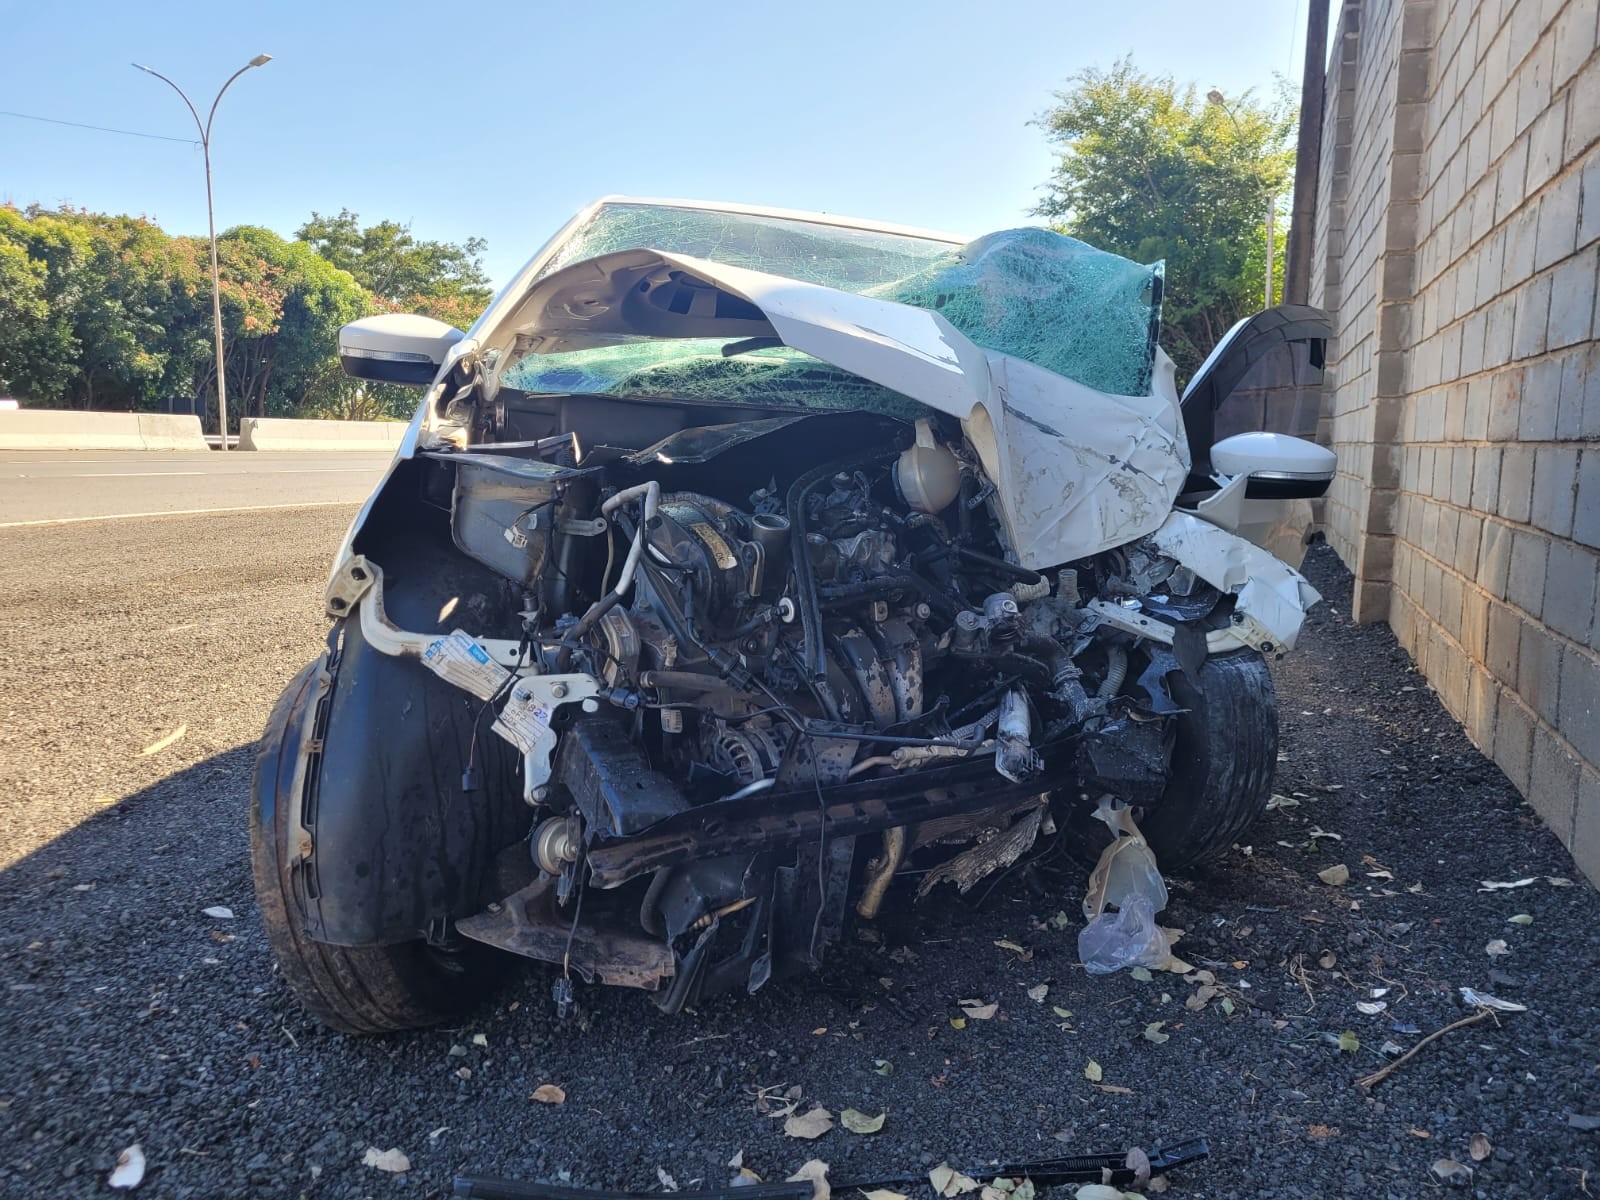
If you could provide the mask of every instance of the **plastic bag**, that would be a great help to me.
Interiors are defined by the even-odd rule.
[[[1084,901],[1084,916],[1097,919],[1108,907],[1121,909],[1134,895],[1146,899],[1153,913],[1162,911],[1168,903],[1168,893],[1153,854],[1133,820],[1129,808],[1102,801],[1095,815],[1107,824],[1115,839],[1102,853],[1090,877]]]
[[[1171,953],[1167,937],[1155,921],[1155,912],[1149,900],[1143,895],[1129,895],[1124,907],[1118,912],[1103,912],[1092,920],[1080,932],[1078,940],[1079,957],[1088,973],[1098,975],[1136,966],[1159,968],[1169,960]]]

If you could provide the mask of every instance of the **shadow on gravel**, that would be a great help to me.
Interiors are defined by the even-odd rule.
[[[1177,951],[1224,989],[1194,1010],[1199,988],[1178,975],[1087,977],[1075,961],[1084,870],[1059,853],[1012,873],[978,907],[941,893],[918,907],[899,886],[876,926],[859,934],[818,973],[667,1019],[641,994],[583,989],[581,1018],[559,1025],[550,1013],[548,972],[531,967],[460,1026],[374,1040],[331,1035],[310,1024],[275,977],[254,910],[244,809],[251,750],[242,746],[182,772],[97,815],[0,875],[3,1053],[0,1062],[0,1195],[98,1197],[119,1150],[137,1140],[150,1160],[143,1194],[166,1197],[437,1196],[459,1170],[656,1190],[661,1169],[684,1186],[726,1183],[734,1155],[765,1179],[782,1179],[811,1157],[831,1162],[835,1176],[1138,1145],[1204,1132],[1215,1149],[1210,1162],[1174,1176],[1169,1195],[1203,1197],[1415,1196],[1433,1188],[1429,1165],[1450,1157],[1474,1171],[1470,1194],[1582,1197],[1585,1171],[1600,1177],[1597,1137],[1581,1118],[1600,1115],[1600,1007],[1595,996],[1600,901],[1546,830],[1442,710],[1385,628],[1348,625],[1348,577],[1325,550],[1306,568],[1324,595],[1299,649],[1276,670],[1284,724],[1277,790],[1285,798],[1230,855],[1173,886],[1165,923],[1185,930]],[[791,1088],[829,1110],[887,1114],[881,1134],[789,1139],[756,1097]],[[1370,1093],[1354,1083],[1462,1015],[1461,985],[1517,1000],[1530,1010],[1442,1035]],[[403,1150],[412,1170],[394,1178],[362,1164],[367,1148]],[[999,1005],[992,1019],[952,1024],[967,997]],[[1340,863],[1351,871],[1345,886],[1324,885],[1317,872]],[[543,1082],[565,1090],[560,1106],[530,1099]],[[1492,1147],[1481,1161],[1470,1156],[1476,1133]],[[1533,883],[1485,892],[1481,881]]]

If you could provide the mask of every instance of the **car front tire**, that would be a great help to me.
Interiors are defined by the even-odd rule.
[[[300,1003],[321,1023],[338,1032],[372,1034],[418,1028],[458,1017],[492,987],[502,972],[501,956],[475,942],[444,948],[418,940],[387,945],[339,946],[309,938],[292,883],[300,798],[294,785],[301,738],[310,734],[315,705],[330,702],[335,693],[324,674],[329,668],[326,656],[312,663],[291,681],[274,708],[258,748],[252,783],[250,830],[252,868],[263,925],[279,971]]]

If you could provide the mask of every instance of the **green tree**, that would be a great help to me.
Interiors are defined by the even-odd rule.
[[[1262,307],[1266,257],[1265,220],[1270,204],[1277,210],[1275,301],[1279,298],[1287,232],[1287,194],[1294,169],[1295,108],[1283,94],[1266,104],[1247,94],[1220,104],[1210,102],[1192,85],[1178,85],[1172,77],[1145,75],[1124,58],[1107,71],[1089,69],[1076,74],[1036,122],[1062,154],[1035,210],[1061,231],[1098,247],[1143,262],[1166,260],[1163,345],[1185,375],[1192,372],[1231,324]]]
[[[155,408],[163,399],[215,393],[208,244],[203,237],[171,237],[146,220],[76,211],[0,208],[0,387],[38,405],[124,409]],[[336,343],[340,325],[382,308],[350,275],[317,255],[310,246],[255,227],[240,226],[218,238],[226,363],[234,417],[349,408],[349,387],[337,368]]]
[[[335,365],[338,327],[371,311],[371,300],[351,276],[319,256],[307,245],[258,227],[240,226],[228,230],[218,239],[225,329],[225,365],[230,395],[236,396],[238,415],[281,415],[327,402],[338,385],[327,367]],[[196,255],[206,248],[202,239],[191,239]],[[214,366],[205,367],[205,384],[210,387]]]
[[[296,231],[296,239],[309,244],[323,259],[348,272],[381,303],[396,307],[438,302],[449,306],[460,300],[481,309],[491,296],[480,259],[487,242],[471,237],[463,244],[415,239],[407,227],[387,220],[362,228],[357,214],[343,208],[337,216],[329,217],[316,213]]]

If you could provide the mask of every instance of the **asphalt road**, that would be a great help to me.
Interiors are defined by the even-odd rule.
[[[1175,881],[1164,921],[1187,931],[1177,949],[1228,989],[1198,1012],[1184,1008],[1197,989],[1176,975],[1088,977],[1076,964],[1076,914],[1085,872],[1057,854],[961,901],[942,892],[916,908],[897,890],[877,926],[812,975],[666,1019],[640,995],[585,989],[581,1021],[556,1023],[544,972],[527,970],[459,1027],[375,1040],[329,1035],[306,1019],[275,975],[257,919],[246,856],[245,794],[252,744],[279,689],[318,649],[326,629],[317,602],[330,555],[354,505],[0,529],[0,607],[7,614],[0,700],[0,1197],[98,1197],[121,1149],[137,1141],[150,1161],[139,1197],[438,1197],[458,1169],[641,1190],[727,1182],[733,1156],[769,1180],[821,1158],[837,1177],[1091,1149],[1125,1149],[1192,1132],[1211,1137],[1211,1161],[1173,1176],[1170,1197],[1413,1197],[1437,1191],[1429,1166],[1453,1158],[1475,1172],[1465,1195],[1578,1198],[1598,1190],[1600,1135],[1582,1127],[1600,1114],[1599,898],[1495,769],[1464,740],[1383,628],[1347,624],[1347,577],[1325,552],[1310,569],[1329,599],[1277,673],[1285,727],[1277,789],[1289,799],[1215,868]],[[756,1106],[759,1089],[792,1089],[833,1111],[887,1112],[882,1133],[794,1140]],[[1354,1081],[1385,1064],[1384,1042],[1407,1049],[1463,1015],[1459,986],[1484,988],[1530,1009],[1441,1035],[1369,1094]],[[404,1151],[412,1169],[399,1177],[362,1164],[368,1149]],[[968,996],[999,1003],[993,1019],[951,1024]],[[559,1107],[529,1099],[543,1082],[565,1089]],[[1347,863],[1350,883],[1327,887],[1316,872]],[[1518,889],[1482,891],[1481,882],[1526,880]],[[284,502],[282,479],[253,494]],[[1492,1145],[1480,1162],[1470,1156],[1475,1133]]]
[[[192,513],[251,508],[281,510],[294,506],[347,505],[365,499],[393,455],[386,452],[338,453],[230,452],[0,451],[0,528],[105,518],[136,519],[157,513]]]

